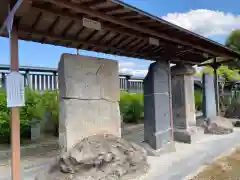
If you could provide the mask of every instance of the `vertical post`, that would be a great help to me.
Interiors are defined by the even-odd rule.
[[[26,87],[31,88],[30,79],[30,75],[29,70],[26,70],[25,75],[25,77]]]
[[[216,106],[216,110],[218,117],[220,114],[220,110],[219,95],[219,88],[218,75],[217,73],[218,65],[216,61],[216,59],[215,57],[213,66],[214,72],[214,80],[215,96]]]
[[[206,93],[206,86],[205,88],[206,78],[205,79],[206,74],[204,73],[203,72],[202,79],[203,91],[202,92],[203,96],[202,94],[202,108],[203,116],[206,117],[206,95],[205,97]]]
[[[1,75],[1,82],[2,88],[5,88],[5,83],[6,77],[4,72],[2,72]]]
[[[127,87],[127,91],[129,94],[130,91],[130,87],[131,89],[130,85],[130,81],[129,81],[131,76],[127,75],[126,77]]]
[[[12,108],[11,109],[11,135],[12,155],[12,180],[20,180],[20,122],[19,111],[18,107],[14,107]],[[10,38],[10,49],[11,67],[11,71],[14,72],[18,72],[19,70],[18,50],[18,34],[16,24],[13,24],[13,25]]]
[[[57,88],[57,75],[55,71],[53,74],[53,90],[56,90]]]
[[[171,65],[170,67],[171,62],[170,61],[168,62],[169,66],[169,70],[170,74],[168,78],[168,80],[169,86],[168,84],[169,92],[169,100],[170,116],[170,126],[172,130],[171,132],[172,140],[173,142],[174,140],[174,129],[173,125],[174,127],[173,118],[173,112],[172,97],[172,87],[171,72],[172,74],[171,69]]]

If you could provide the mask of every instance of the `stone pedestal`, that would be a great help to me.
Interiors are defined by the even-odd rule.
[[[195,127],[196,123],[195,109],[194,88],[194,83],[193,79],[191,75],[196,71],[193,67],[177,66],[173,68],[172,69],[172,101],[173,113],[174,135],[174,140],[187,143],[190,143],[195,140],[196,128],[190,127],[190,124]]]
[[[217,116],[216,107],[215,91],[214,82],[214,76],[212,75],[207,74],[203,74],[203,107],[203,114],[206,118],[210,119],[216,116]]]
[[[168,62],[158,61],[150,65],[148,74],[144,80],[144,141],[154,150],[160,150],[172,144],[172,137],[171,116],[171,103],[169,91],[170,91],[169,86],[170,71],[170,67]]]
[[[59,139],[60,146],[64,151],[68,150],[84,138],[93,135],[107,133],[120,137],[121,135],[121,122],[119,106],[118,102],[120,98],[120,92],[118,72],[118,65],[117,61],[102,59],[91,57],[63,54],[59,63],[59,68],[58,75],[59,79],[60,101]]]

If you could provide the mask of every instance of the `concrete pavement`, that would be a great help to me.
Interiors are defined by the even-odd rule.
[[[240,129],[235,129],[234,133],[227,135],[205,135],[198,141],[192,144],[188,144],[176,143],[176,152],[165,154],[159,157],[153,157],[149,156],[148,161],[152,167],[146,177],[141,178],[141,180],[157,180],[161,179],[166,180],[186,180],[186,177],[190,174],[194,174],[204,165],[212,163],[216,157],[217,157],[228,150],[238,146],[240,143]],[[34,180],[34,178],[40,171],[45,169],[50,166],[46,163],[23,171],[22,179],[27,180]],[[10,180],[10,171],[4,175],[1,170],[0,180]]]

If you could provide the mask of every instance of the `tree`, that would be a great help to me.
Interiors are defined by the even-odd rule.
[[[237,69],[230,69],[228,68],[230,67],[226,66],[223,65],[219,67],[217,71],[218,76],[224,81],[227,82],[240,81],[240,77],[239,70]],[[201,76],[203,72],[204,73],[209,74],[213,74],[214,69],[209,66],[205,66],[207,67],[204,67],[202,71],[196,74],[197,76]]]
[[[240,52],[240,28],[239,30],[235,30],[231,32],[231,33],[228,37],[226,41],[226,46],[233,50],[238,51]]]
[[[240,53],[240,28],[239,30],[235,30],[231,32],[226,41],[226,44],[225,45],[231,49]],[[239,59],[235,59],[235,61],[233,61],[227,65],[229,65],[229,68],[234,69],[240,69],[240,61]]]

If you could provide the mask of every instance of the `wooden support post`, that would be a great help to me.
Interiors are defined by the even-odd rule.
[[[12,108],[11,109],[11,135],[12,155],[12,180],[20,180],[21,176],[20,175],[21,172],[19,171],[21,170],[20,165],[20,122],[19,109],[18,107],[14,107]],[[11,71],[14,72],[18,72],[19,70],[18,50],[18,35],[17,28],[14,23],[13,25],[10,38],[10,49],[11,67]]]

